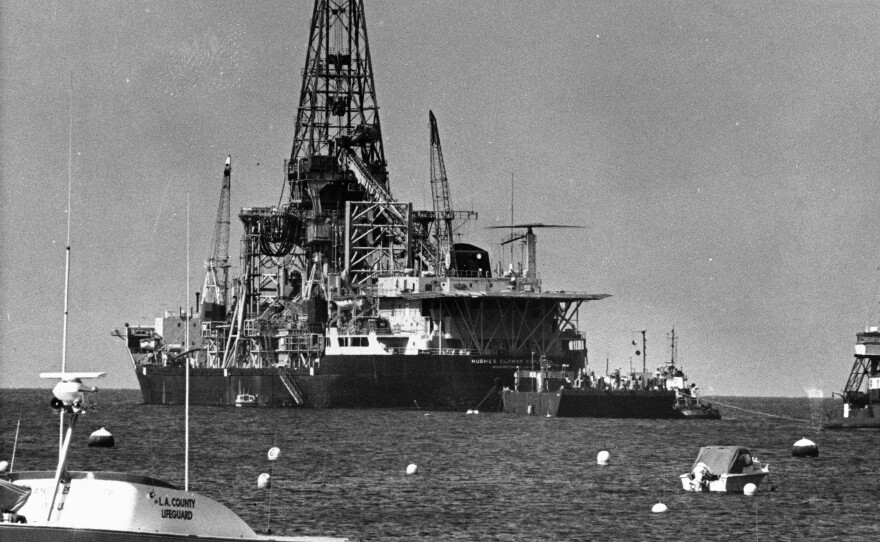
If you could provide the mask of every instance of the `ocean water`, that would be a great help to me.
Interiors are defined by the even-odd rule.
[[[811,540],[880,540],[880,475],[880,432],[821,431],[818,427],[820,409],[831,407],[828,399],[821,405],[805,398],[716,398],[724,417],[721,421],[568,419],[506,415],[384,410],[247,409],[200,407],[191,408],[190,488],[227,504],[258,531],[268,528],[275,534],[343,535],[355,540]],[[181,407],[145,406],[136,390],[108,390],[90,399],[93,409],[79,421],[70,463],[70,469],[124,471],[153,476],[181,486],[184,478],[184,413]],[[57,454],[58,418],[49,408],[50,390],[4,390],[0,404],[0,459],[10,459],[18,420],[21,424],[14,470],[54,469]],[[680,489],[679,475],[689,470],[701,445],[747,445],[762,462],[770,463],[771,477],[753,498],[738,494],[690,493]],[[804,436],[818,443],[820,456],[811,460],[791,457],[792,444]],[[103,426],[115,436],[116,448],[87,448],[88,434]],[[272,489],[256,489],[257,477],[263,472],[272,474]],[[598,467],[595,456],[604,449],[611,454],[611,465]],[[275,445],[283,452],[278,462],[268,462],[267,451]],[[668,505],[669,512],[657,515],[650,511],[658,501]],[[419,466],[417,475],[405,475],[411,462]]]

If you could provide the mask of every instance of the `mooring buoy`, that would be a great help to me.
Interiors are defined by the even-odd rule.
[[[803,438],[794,443],[792,451],[792,456],[797,457],[818,457],[819,453],[817,445],[813,441]]]
[[[113,435],[103,427],[93,432],[88,439],[88,447],[92,447],[107,448],[114,447],[115,443]]]

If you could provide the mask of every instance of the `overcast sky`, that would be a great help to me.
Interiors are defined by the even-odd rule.
[[[668,334],[673,325],[679,338],[679,359],[694,382],[714,394],[804,396],[809,388],[840,392],[851,368],[855,332],[878,321],[878,167],[880,4],[861,2],[733,2],[433,1],[367,1],[366,16],[392,193],[400,200],[430,207],[428,109],[437,115],[454,208],[477,210],[480,220],[464,229],[469,239],[499,255],[499,232],[485,227],[509,223],[512,183],[515,220],[585,226],[579,229],[536,231],[544,288],[613,295],[582,307],[580,326],[587,334],[591,362],[602,368],[640,366],[630,342],[647,328],[649,367],[669,358]],[[106,370],[105,387],[137,387],[124,344],[110,332],[126,323],[151,323],[157,314],[186,304],[186,199],[190,198],[191,291],[201,287],[225,157],[233,155],[232,208],[276,205],[282,192],[284,159],[289,157],[312,7],[309,1],[261,2],[108,1],[0,2],[0,122],[0,387],[43,387],[36,374],[60,369],[68,176],[72,178],[72,257],[68,370]],[[240,227],[233,225],[231,252],[237,260]]]

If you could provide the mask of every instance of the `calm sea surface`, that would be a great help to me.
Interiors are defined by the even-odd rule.
[[[720,398],[723,421],[562,419],[487,413],[476,415],[418,411],[191,408],[190,486],[195,490],[226,503],[258,531],[269,526],[274,534],[329,534],[363,540],[880,540],[880,432],[819,431],[816,426],[822,407],[806,398]],[[136,390],[103,390],[91,400],[95,408],[79,421],[70,464],[72,470],[130,471],[184,485],[183,408],[142,405]],[[10,459],[18,419],[21,423],[14,470],[54,469],[57,454],[58,420],[48,406],[50,390],[4,390],[0,405],[0,459]],[[680,489],[678,476],[688,471],[701,445],[739,444],[752,448],[759,459],[770,464],[771,476],[756,496],[690,493]],[[88,434],[104,426],[116,437],[115,449],[87,448]],[[792,458],[792,444],[804,436],[819,444],[820,458]],[[272,490],[256,489],[257,477],[264,472],[273,474]],[[282,458],[271,464],[265,455],[273,445],[282,449]],[[597,466],[596,454],[607,449],[613,464]],[[667,514],[653,514],[650,508],[660,501],[669,507]],[[409,463],[418,465],[418,475],[405,475]],[[786,417],[755,415],[740,409]]]

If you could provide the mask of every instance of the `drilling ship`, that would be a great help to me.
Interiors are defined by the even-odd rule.
[[[522,242],[525,261],[505,269],[491,262],[487,249],[454,240],[455,230],[477,213],[452,210],[436,117],[429,115],[432,210],[417,210],[392,196],[386,163],[362,0],[315,0],[291,155],[285,162],[281,203],[276,206],[242,208],[238,215],[243,227],[238,277],[231,277],[228,251],[232,160],[227,158],[204,286],[196,296],[195,307],[165,313],[151,325],[127,325],[113,333],[124,339],[146,404],[182,404],[188,378],[191,404],[232,405],[243,389],[261,406],[462,409],[497,404],[504,386],[512,386],[516,369],[538,360],[546,367],[587,367],[586,340],[578,325],[578,313],[584,302],[603,299],[609,295],[544,290],[537,274],[535,229],[546,224],[510,224],[505,243]]]

